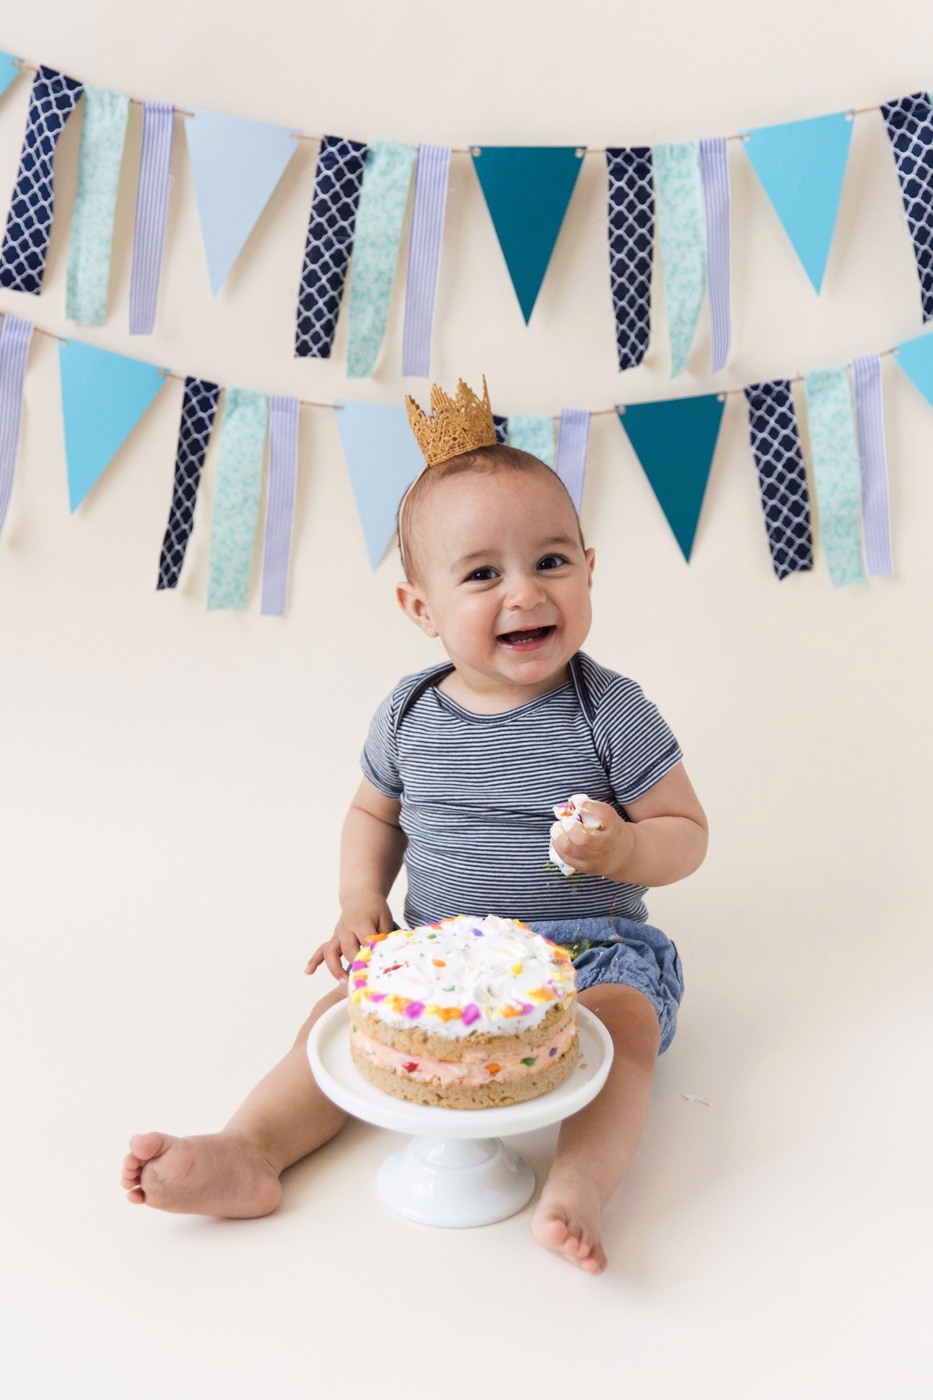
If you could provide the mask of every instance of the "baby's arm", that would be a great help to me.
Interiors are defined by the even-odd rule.
[[[652,887],[673,883],[692,873],[703,861],[707,848],[708,832],[707,819],[681,762],[639,798],[626,804],[625,810],[631,820],[627,823],[611,805],[587,800],[584,810],[594,813],[602,823],[601,830],[587,830],[579,824],[553,838],[554,850],[573,868],[623,883]]]
[[[406,838],[399,824],[401,803],[384,795],[364,776],[344,821],[341,844],[339,891],[341,914],[334,935],[317,949],[306,966],[305,972],[311,974],[324,962],[337,980],[346,981],[347,975],[340,961],[341,953],[351,964],[363,939],[374,933],[391,931],[393,920],[386,899],[402,864]]]

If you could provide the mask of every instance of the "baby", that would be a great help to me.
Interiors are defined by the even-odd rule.
[[[594,551],[584,545],[576,510],[558,475],[536,457],[501,444],[459,453],[421,473],[398,512],[404,580],[397,586],[398,603],[414,624],[442,643],[449,660],[402,681],[376,711],[362,755],[363,778],[344,823],[340,859],[340,918],[334,934],[312,955],[306,973],[325,965],[341,985],[318,1001],[288,1054],[263,1078],[220,1133],[180,1139],[153,1132],[132,1137],[122,1176],[131,1201],[171,1211],[247,1218],[272,1212],[282,1199],[281,1172],[335,1135],[347,1118],[315,1085],[305,1050],[309,1029],[324,1011],[346,996],[347,970],[363,939],[396,924],[386,899],[404,860],[408,887],[403,919],[408,927],[461,913],[515,917],[572,950],[580,1002],[601,1018],[612,1037],[615,1052],[606,1085],[590,1104],[561,1124],[555,1158],[529,1226],[536,1240],[588,1273],[605,1269],[600,1214],[629,1166],[646,1120],[654,1064],[673,1036],[683,983],[675,944],[645,921],[644,888],[678,881],[695,870],[706,856],[707,824],[671,731],[636,683],[597,664],[580,650],[590,628]],[[568,878],[546,860],[553,804],[581,792],[592,796],[583,808],[592,819],[554,836],[554,852],[577,873]]]

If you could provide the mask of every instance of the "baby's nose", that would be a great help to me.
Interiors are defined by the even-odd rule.
[[[546,598],[546,593],[538,576],[534,574],[522,574],[513,577],[509,582],[509,586],[507,590],[506,606],[527,610],[537,605]]]

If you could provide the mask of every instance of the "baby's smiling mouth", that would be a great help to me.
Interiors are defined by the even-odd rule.
[[[532,649],[543,644],[557,629],[552,625],[534,628],[524,629],[504,633],[497,635],[497,642],[514,649]]]

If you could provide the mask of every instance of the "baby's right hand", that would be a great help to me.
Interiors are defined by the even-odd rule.
[[[333,936],[316,950],[304,969],[307,975],[313,974],[323,962],[338,981],[347,981],[348,975],[340,961],[341,955],[352,964],[363,940],[376,933],[388,933],[394,928],[394,920],[386,902],[370,900],[347,906],[343,909]]]

